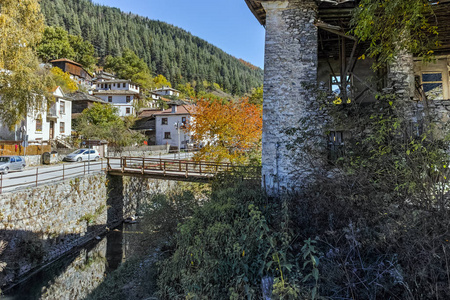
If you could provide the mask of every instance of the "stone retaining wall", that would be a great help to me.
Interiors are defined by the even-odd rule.
[[[29,166],[38,166],[42,164],[42,156],[40,155],[28,155],[30,156],[25,156],[26,165]]]
[[[0,273],[0,288],[14,281],[19,277],[44,264],[53,261],[69,251],[84,244],[90,240],[119,224],[126,218],[134,216],[141,200],[154,191],[164,191],[172,187],[171,183],[155,180],[135,178],[125,178],[117,176],[108,176],[101,174],[67,180],[56,184],[42,186],[0,195],[0,241],[5,241],[7,245],[3,253],[0,248],[0,261],[7,264],[5,270]]]
[[[147,157],[162,154],[167,154],[169,151],[170,146],[168,145],[159,145],[157,146],[135,147],[124,148],[123,150],[118,152],[112,151],[112,148],[109,148],[108,155],[110,157],[119,157],[123,156],[136,157]]]

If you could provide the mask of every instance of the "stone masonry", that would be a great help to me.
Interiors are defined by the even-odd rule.
[[[118,176],[108,176],[102,174],[83,177],[57,182],[53,184],[8,193],[0,194],[0,241],[6,242],[6,248],[0,252],[0,262],[6,263],[6,268],[0,274],[0,288],[32,270],[42,265],[50,262],[93,239],[121,222],[126,218],[135,216],[137,210],[141,201],[153,193],[164,192],[176,185],[175,183],[156,180],[136,178],[125,178]]]
[[[311,85],[317,84],[318,52],[318,40],[317,29],[314,25],[317,12],[317,6],[314,0],[293,0],[289,1],[266,1],[262,2],[267,17],[266,22],[266,34],[264,96],[263,110],[262,165],[263,184],[269,196],[280,195],[298,190],[308,175],[308,168],[298,169],[292,166],[299,165],[298,158],[286,148],[294,138],[284,132],[288,129],[300,126],[299,119],[304,118],[314,118],[314,113],[308,104],[314,101],[314,96],[303,83]]]

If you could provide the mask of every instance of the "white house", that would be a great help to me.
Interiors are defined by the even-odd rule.
[[[72,124],[72,120],[71,116],[72,112],[72,102],[67,98],[65,96],[61,88],[57,87],[53,92],[53,94],[55,101],[49,109],[40,112],[36,111],[31,112],[24,118],[20,124],[16,125],[14,129],[10,130],[7,126],[0,122],[0,140],[17,141],[21,141],[28,140],[29,144],[40,143],[60,139],[71,136]]]
[[[96,89],[92,94],[102,99],[106,102],[111,104],[119,109],[119,116],[123,117],[124,116],[135,115],[135,104],[137,100],[140,96],[140,88],[129,80],[107,80],[103,81],[96,82]]]
[[[148,98],[147,105],[146,103],[147,108],[152,108],[150,109],[158,108],[159,106],[158,101],[161,100],[161,96],[157,94],[152,91],[149,91],[148,94]]]
[[[161,96],[172,96],[179,97],[181,92],[177,90],[167,86],[163,86],[165,87],[151,91],[154,93]]]
[[[181,105],[179,106],[175,105],[168,109],[154,114],[156,125],[156,145],[164,145],[168,144],[172,146],[178,147],[180,143],[180,148],[185,149],[187,148],[187,144],[190,143],[190,133],[185,131],[185,125],[190,121],[191,117],[190,111],[192,111],[194,105]]]

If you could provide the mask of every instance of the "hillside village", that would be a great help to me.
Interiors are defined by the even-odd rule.
[[[84,90],[71,93],[64,93],[60,87],[56,87],[52,92],[54,100],[50,107],[45,108],[41,111],[28,114],[24,120],[11,131],[6,125],[0,125],[0,144],[13,144],[22,146],[49,145],[55,148],[70,147],[69,141],[72,135],[76,133],[72,125],[84,110],[92,107],[95,103],[103,105],[111,105],[116,108],[120,117],[134,117],[135,121],[132,129],[145,135],[145,145],[166,145],[187,150],[190,140],[190,134],[184,130],[185,125],[189,122],[194,105],[190,99],[180,100],[180,91],[167,86],[146,91],[146,95],[144,96],[141,88],[130,80],[117,78],[112,74],[102,71],[92,74],[80,64],[68,59],[58,59],[50,61],[51,67],[56,67],[69,74],[71,79]],[[138,102],[145,97],[151,98],[142,107]],[[182,135],[180,146],[178,143],[178,134]],[[182,128],[181,132],[177,126]]]
[[[252,94],[252,90],[262,85],[262,70],[242,60],[238,60],[204,41],[177,27],[124,13],[86,1],[40,1],[42,17],[40,26],[45,25],[40,32],[35,33],[41,37],[34,50],[40,66],[29,74],[36,74],[28,82],[36,80],[41,82],[31,87],[19,86],[25,90],[36,89],[33,96],[22,91],[24,103],[18,104],[19,87],[2,96],[11,104],[0,118],[0,152],[4,155],[41,155],[45,152],[64,152],[86,145],[86,139],[94,143],[96,148],[103,153],[108,147],[99,145],[111,144],[110,151],[117,151],[128,146],[167,146],[178,150],[201,145],[203,141],[193,141],[186,127],[190,120],[195,100],[201,98],[235,100]],[[103,32],[104,27],[111,26],[111,31],[116,33],[118,24],[109,21],[118,16],[125,18],[130,25],[146,32],[144,39],[151,38],[153,43],[151,48],[137,43],[143,42],[132,31],[122,28],[123,38],[109,36],[109,30],[97,38],[72,28],[76,23],[69,21],[74,15],[64,13],[65,9],[70,11],[76,7],[81,13],[91,16],[85,21],[91,23],[93,19],[100,18],[102,24],[97,33]],[[83,118],[83,111],[100,106],[112,106],[121,121],[116,126],[120,133],[117,139],[87,129],[81,130],[80,123],[93,122]],[[110,42],[97,44],[106,37],[120,42],[121,46],[110,48]],[[67,22],[60,22],[63,17]],[[4,69],[9,71],[6,63]]]
[[[92,241],[49,279],[28,290],[57,299],[60,293],[82,299],[371,299],[398,299],[413,300],[450,299],[450,0],[240,0],[265,29],[265,65],[263,86],[258,80],[259,68],[226,55],[197,39],[179,40],[185,33],[171,26],[94,4],[87,0],[42,0],[49,25],[41,22],[42,40],[35,41],[35,53],[29,78],[20,76],[25,68],[2,58],[11,51],[0,52],[0,76],[12,80],[1,86],[3,93],[0,128],[0,151],[17,155],[64,150],[92,146],[107,159],[89,156],[88,162],[48,166],[22,177],[4,173],[0,177],[0,268],[0,287],[87,242]],[[178,159],[122,153],[153,146],[178,152]],[[13,55],[21,54],[23,46],[12,39]],[[119,40],[119,29],[126,24],[132,29]],[[131,241],[137,241],[142,249],[134,250]],[[180,151],[195,151],[182,159]],[[22,186],[14,180],[28,178]],[[91,21],[96,13],[101,22]],[[147,33],[140,40],[138,30]]]

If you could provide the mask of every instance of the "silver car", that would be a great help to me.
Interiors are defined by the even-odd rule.
[[[100,156],[97,150],[91,149],[80,149],[71,153],[64,158],[64,161],[71,161],[75,162],[76,161],[78,162],[92,160],[98,161],[100,158]]]
[[[26,166],[25,158],[21,156],[0,156],[0,173],[5,174],[6,174],[10,171],[14,171],[19,170],[19,171],[23,170]]]

